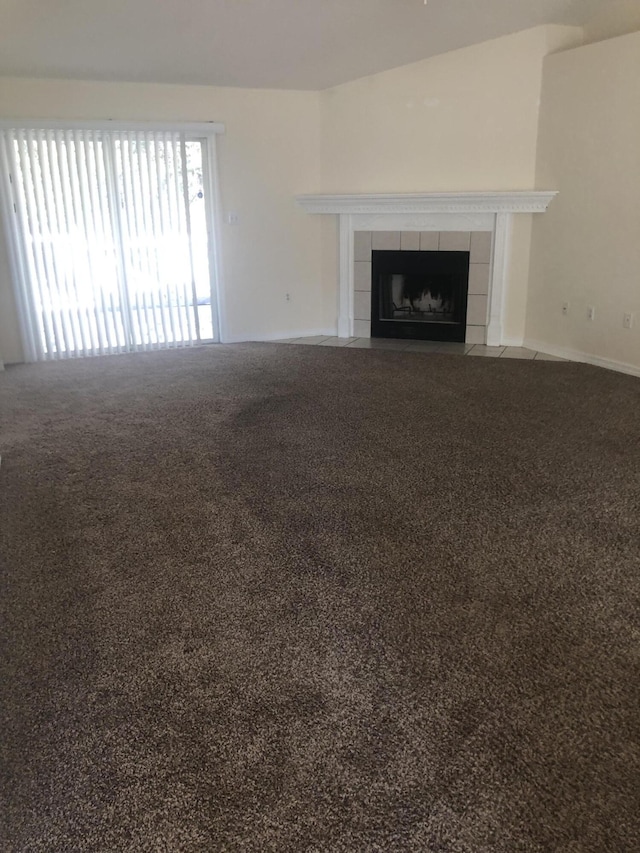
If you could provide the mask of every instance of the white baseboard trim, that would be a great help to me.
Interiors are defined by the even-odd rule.
[[[640,366],[601,357],[591,354],[565,347],[561,347],[543,342],[525,338],[524,347],[553,355],[573,361],[584,363],[592,365],[634,376],[640,377]]]
[[[271,342],[279,340],[297,338],[320,336],[333,337],[338,335],[336,327],[328,329],[308,329],[300,331],[287,331],[270,333],[258,334],[251,336],[245,335],[229,336],[221,343],[263,342]]]
[[[523,337],[515,337],[511,338],[503,336],[501,340],[501,346],[516,347],[521,347],[525,346],[524,342]]]

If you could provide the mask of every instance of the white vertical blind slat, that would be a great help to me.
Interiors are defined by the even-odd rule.
[[[84,235],[88,249],[87,254],[89,276],[81,282],[82,297],[85,302],[85,314],[87,319],[88,335],[93,354],[97,351],[104,355],[104,331],[101,327],[98,292],[103,289],[102,284],[103,278],[108,278],[108,271],[99,262],[100,253],[95,225],[95,213],[90,200],[88,185],[90,181],[88,170],[88,153],[93,144],[89,131],[75,130],[74,136],[79,192],[83,214],[82,218]]]
[[[149,152],[145,135],[141,132],[135,134],[135,157],[134,172],[136,179],[136,190],[134,198],[138,205],[145,252],[144,253],[147,268],[148,281],[159,281],[159,272],[157,256],[157,243],[154,232],[154,222],[150,210],[150,201],[151,187],[147,184],[145,163],[149,158]],[[155,288],[153,294],[145,289],[145,293],[149,301],[152,320],[152,341],[158,349],[161,343],[160,336],[161,326]]]
[[[79,327],[82,351],[83,356],[88,355],[90,350],[90,329],[87,320],[82,290],[84,280],[90,273],[88,261],[88,247],[81,241],[80,236],[84,228],[84,218],[78,185],[77,164],[77,153],[73,131],[65,131],[65,144],[68,166],[70,194],[72,203],[73,221],[73,226],[71,250],[73,255],[73,274],[72,284],[75,303],[75,311]]]
[[[57,203],[60,219],[64,216],[64,232],[61,232],[61,250],[64,254],[65,258],[64,289],[65,298],[63,299],[64,307],[63,313],[69,333],[73,340],[72,352],[79,351],[81,344],[81,337],[78,317],[74,308],[75,302],[75,296],[73,284],[74,276],[75,258],[72,248],[75,220],[70,188],[69,163],[66,153],[66,145],[63,131],[58,131],[55,135],[57,168],[54,173],[58,176],[58,191]]]
[[[96,239],[100,245],[96,247],[98,259],[111,274],[112,286],[116,285],[117,270],[114,257],[110,247],[113,242],[112,229],[106,224],[110,221],[105,218],[104,203],[104,191],[105,185],[100,183],[100,166],[101,158],[97,155],[102,143],[97,134],[92,133],[92,144],[87,146],[87,162],[89,178],[88,185],[91,209]],[[109,311],[106,304],[105,295],[112,287],[107,290],[103,287],[98,287],[96,295],[96,309],[100,315],[101,326],[103,338],[101,344],[111,355],[114,351],[113,332]]]
[[[126,200],[126,195],[123,183],[126,171],[122,151],[122,140],[109,133],[104,139],[105,163],[108,173],[110,196],[110,204],[117,234],[116,250],[118,255],[119,279],[119,296],[122,307],[122,318],[127,348],[138,346],[140,341],[144,341],[144,332],[135,289],[126,286],[135,265],[132,261],[132,250],[131,229],[129,225],[129,210]]]
[[[94,141],[92,132],[88,130],[76,131],[76,153],[80,143],[83,155],[79,160],[79,180],[84,216],[85,232],[89,247],[89,257],[91,274],[90,280],[86,282],[86,297],[91,300],[91,312],[92,342],[93,350],[104,354],[107,343],[107,338],[100,296],[112,277],[112,271],[105,265],[102,250],[102,242],[98,222],[98,213],[97,206],[91,196],[90,188],[93,182],[94,174],[92,170],[91,153],[94,148]]]
[[[180,237],[180,242],[181,254],[184,253],[184,224],[185,220],[183,187],[181,175],[182,169],[181,138],[179,134],[174,138],[173,153],[173,159],[174,165],[173,174],[177,205],[178,217],[178,226]],[[191,316],[189,309],[189,298],[185,274],[179,285],[186,325],[188,333],[184,343],[189,346],[193,339],[193,334]]]
[[[166,196],[168,207],[170,228],[172,236],[172,245],[175,253],[179,246],[179,221],[180,221],[178,200],[175,181],[173,176],[176,168],[175,148],[176,134],[166,134],[165,155],[165,168],[167,192]],[[180,331],[180,346],[185,346],[188,335],[188,331],[183,314],[180,295],[181,289],[179,280],[174,280],[172,287],[172,299],[171,303]]]
[[[131,263],[130,272],[135,279],[132,286],[141,333],[140,338],[136,343],[145,350],[151,348],[153,331],[147,304],[144,288],[141,281],[145,269],[148,265],[145,260],[145,249],[140,245],[141,225],[139,209],[139,204],[136,200],[134,161],[132,150],[135,137],[135,133],[127,133],[124,137],[119,146],[122,164],[122,174],[127,216]],[[142,311],[139,309],[142,302]]]
[[[122,221],[116,176],[116,164],[113,141],[109,134],[103,134],[102,139],[101,157],[96,157],[99,183],[104,190],[105,201],[103,205],[105,226],[109,228],[108,234],[111,248],[115,273],[114,288],[104,296],[110,308],[110,317],[116,343],[116,352],[122,352],[129,349],[128,343],[131,338],[131,314],[128,303],[124,297],[126,290],[126,268],[120,235],[122,231]]]
[[[167,203],[166,195],[163,191],[163,181],[160,161],[166,162],[166,138],[159,138],[156,134],[155,141],[155,158],[157,197],[161,238],[162,262],[162,273],[161,292],[163,308],[163,312],[166,316],[170,332],[170,339],[173,346],[177,343],[176,325],[174,321],[174,315],[172,303],[171,289],[169,283],[171,274],[167,262],[167,242],[171,236],[168,226],[169,217],[166,208]]]
[[[185,215],[185,225],[188,247],[189,269],[190,274],[191,294],[196,341],[200,341],[200,327],[199,323],[197,293],[195,278],[195,272],[193,254],[193,247],[191,227],[188,168],[185,136],[181,133],[180,140],[180,147]]]
[[[145,133],[145,140],[147,151],[146,163],[147,179],[149,190],[148,199],[154,244],[154,249],[156,272],[158,310],[163,337],[163,342],[166,347],[174,342],[170,331],[170,327],[164,304],[164,290],[162,284],[163,277],[166,273],[161,257],[164,240],[164,226],[161,208],[159,204],[161,189],[159,183],[154,182],[155,171],[152,167],[152,160],[157,162],[160,153],[157,146],[157,141],[151,133]]]

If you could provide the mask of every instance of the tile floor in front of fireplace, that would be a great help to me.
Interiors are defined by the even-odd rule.
[[[440,342],[375,338],[344,338],[320,336],[312,336],[277,340],[272,343],[345,347],[352,348],[365,348],[428,353],[446,353],[462,355],[537,360],[560,361],[566,360],[559,357],[521,347],[512,347],[508,346],[492,347],[463,343]]]

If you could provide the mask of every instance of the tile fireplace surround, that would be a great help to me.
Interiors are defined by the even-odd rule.
[[[503,344],[503,310],[508,285],[512,219],[515,214],[544,213],[556,193],[552,191],[349,195],[302,195],[296,199],[308,213],[331,214],[339,216],[339,283],[338,336],[370,336],[371,249],[446,250],[471,251],[469,300],[467,320],[467,342],[497,346]]]

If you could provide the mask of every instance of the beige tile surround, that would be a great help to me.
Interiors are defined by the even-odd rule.
[[[470,261],[467,321],[465,341],[470,344],[486,344],[486,334],[492,241],[493,233],[485,231],[464,232],[456,231],[437,232],[433,231],[355,231],[354,236],[354,336],[361,338],[370,337],[371,307],[371,250],[404,251],[470,251]]]
[[[387,351],[399,351],[416,354],[440,354],[510,359],[545,361],[565,361],[565,359],[521,347],[474,345],[467,343],[388,339],[384,338],[357,337],[342,338],[335,336],[311,336],[307,337],[282,339],[272,343],[306,345],[352,349],[371,349]]]

